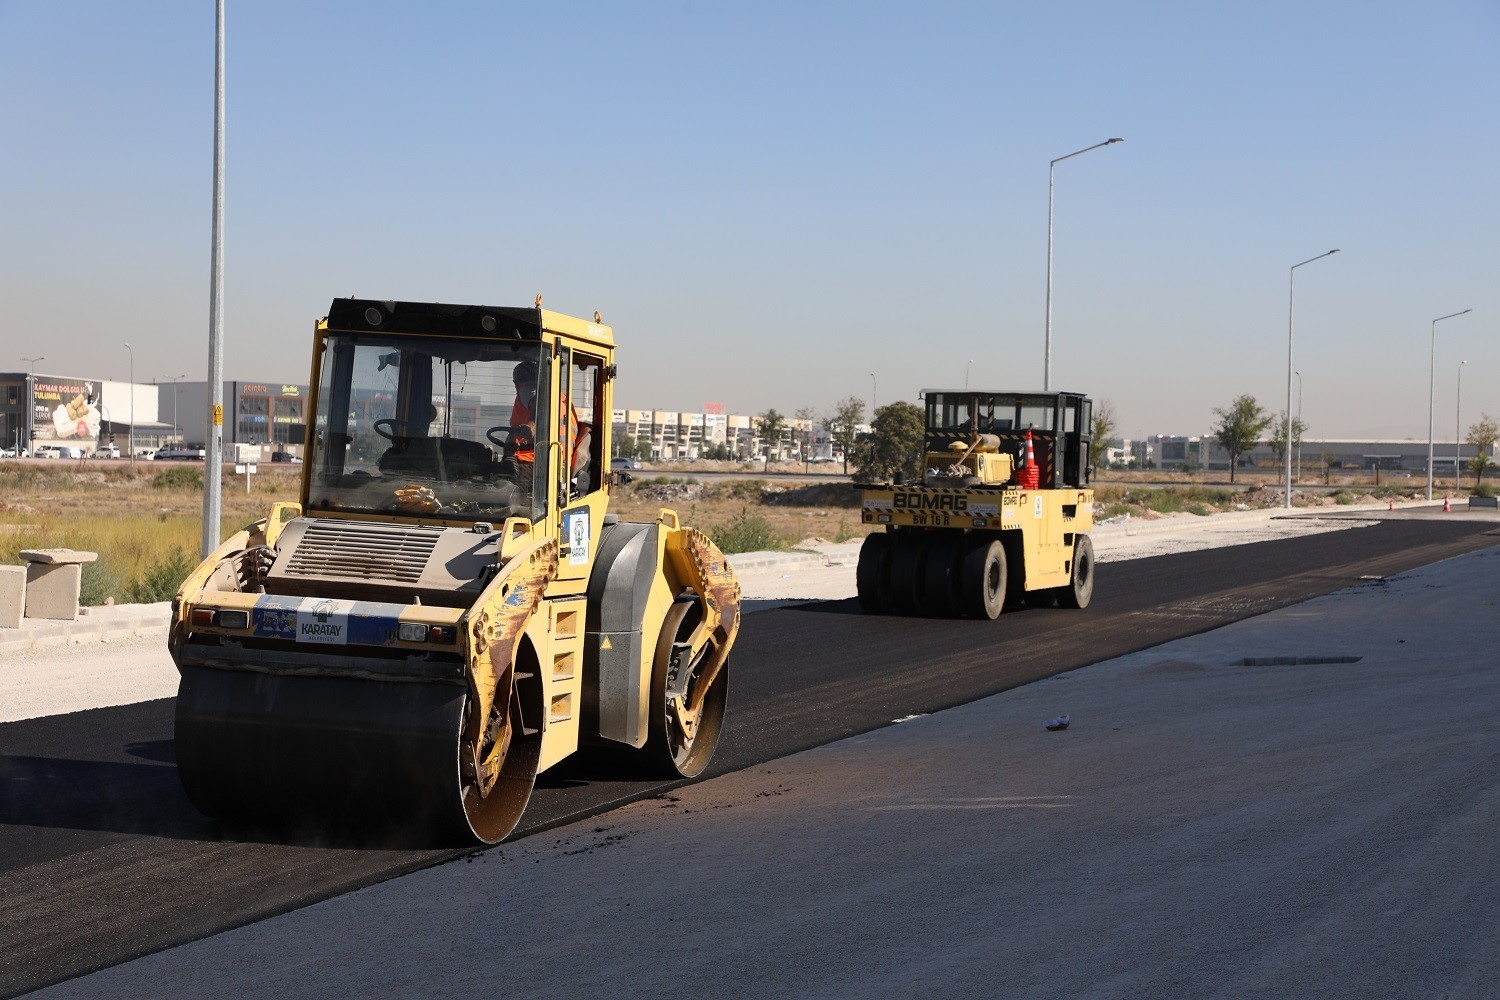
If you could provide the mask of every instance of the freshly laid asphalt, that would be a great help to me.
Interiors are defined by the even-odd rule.
[[[316,995],[689,996],[1043,995],[1260,996],[1494,996],[1500,979],[1500,854],[1492,846],[1500,809],[1500,549],[1486,546],[1288,606],[1269,595],[1311,585],[1309,579],[1265,582],[1269,613],[725,775],[55,986],[40,996]],[[1005,643],[1005,657],[1047,657],[1047,638]],[[910,660],[911,671],[964,670],[940,655]],[[1119,615],[1119,628],[1151,630],[1151,611]],[[869,641],[898,627],[898,618],[869,621]],[[1044,723],[1066,712],[1070,727],[1050,733]],[[1175,615],[1223,611],[1177,603]]]

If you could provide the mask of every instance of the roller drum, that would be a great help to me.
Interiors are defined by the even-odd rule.
[[[200,811],[220,819],[280,825],[305,819],[342,828],[376,827],[392,831],[404,830],[450,842],[476,838],[465,815],[459,757],[459,738],[466,688],[449,684],[281,675],[185,666],[176,703],[175,736],[179,776],[189,798]]]

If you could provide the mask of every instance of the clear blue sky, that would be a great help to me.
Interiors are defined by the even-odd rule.
[[[846,395],[913,400],[923,387],[1041,388],[1049,160],[1116,135],[1127,140],[1057,165],[1052,384],[1112,401],[1121,434],[1200,433],[1242,392],[1279,413],[1286,391],[1288,268],[1333,246],[1343,252],[1296,271],[1295,344],[1309,436],[1427,437],[1430,321],[1468,307],[1472,314],[1437,324],[1437,437],[1452,438],[1458,363],[1462,359],[1464,428],[1484,411],[1500,416],[1500,5],[1493,1],[1255,3],[414,3],[229,1],[225,331],[228,377],[305,382],[311,326],[335,295],[526,305],[540,291],[551,308],[584,315],[600,309],[621,344],[618,405],[693,410],[719,400],[732,412],[827,410]],[[207,372],[214,3],[0,0],[0,371],[41,353],[45,372],[125,379],[132,342],[137,380]]]

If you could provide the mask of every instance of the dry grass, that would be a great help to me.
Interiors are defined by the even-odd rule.
[[[98,561],[85,567],[82,603],[168,599],[176,583],[196,561],[201,546],[203,498],[200,466],[159,466],[142,462],[132,471],[127,464],[100,470],[71,462],[59,469],[23,464],[0,466],[0,562],[15,564],[24,549],[69,548],[99,553]],[[247,497],[243,476],[226,475],[221,500],[221,537],[267,515],[271,501],[296,498],[298,483],[296,471],[261,467]]]
[[[199,556],[203,501],[200,466],[141,463],[132,471],[127,464],[104,466],[75,463],[53,466],[36,463],[0,464],[0,562],[15,564],[23,549],[68,548],[97,552],[100,559],[85,568],[82,602],[166,600]],[[862,536],[855,491],[846,484],[786,488],[755,480],[720,481],[706,485],[651,476],[615,491],[611,509],[626,519],[652,519],[662,507],[675,508],[684,521],[706,531],[728,550],[787,548],[812,537],[836,541]],[[244,476],[225,475],[221,500],[221,538],[267,515],[271,502],[297,498],[300,467],[261,467],[246,495]]]
[[[127,464],[0,462],[0,562],[15,564],[22,549],[65,547],[98,552],[100,560],[86,569],[84,601],[166,599],[183,573],[196,561],[201,541],[202,491],[200,466],[138,463],[133,471]],[[684,521],[709,533],[727,551],[793,547],[812,539],[843,541],[861,538],[868,530],[860,523],[857,492],[847,481],[810,484],[775,483],[754,476],[761,470],[723,463],[705,463],[744,474],[746,478],[691,481],[684,476],[699,469],[687,468],[677,477],[640,472],[632,485],[615,489],[610,509],[626,519],[651,519],[664,507],[675,509]],[[1109,472],[1094,482],[1101,517],[1130,512],[1137,517],[1183,511],[1195,513],[1280,505],[1279,478],[1262,471],[1246,471],[1231,489],[1220,473],[1210,481],[1181,474]],[[272,502],[297,498],[300,468],[261,465],[247,496],[243,475],[223,478],[221,537],[265,516]],[[1375,486],[1371,476],[1345,476],[1334,494],[1293,494],[1296,506],[1345,504],[1392,496],[1414,498],[1425,486],[1425,480],[1404,477]],[[800,474],[800,465],[772,470]]]

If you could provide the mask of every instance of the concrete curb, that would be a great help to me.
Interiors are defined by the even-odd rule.
[[[1096,521],[1092,535],[1097,538],[1114,536],[1193,531],[1223,526],[1230,523],[1256,523],[1273,520],[1309,520],[1342,519],[1354,515],[1368,513],[1386,513],[1389,506],[1372,504],[1305,508],[1294,507],[1289,511],[1282,507],[1223,512],[1202,516],[1189,514],[1171,515],[1153,519],[1133,518],[1126,520]],[[1435,506],[1442,507],[1440,502],[1419,501],[1415,503],[1397,504],[1396,510]]]
[[[817,552],[792,552],[760,551],[754,552],[730,554],[727,558],[732,568],[738,572],[777,569],[793,569],[827,565],[829,557]]]
[[[165,640],[170,618],[170,602],[139,605],[111,605],[80,608],[80,618],[75,620],[23,619],[21,628],[0,630],[0,655],[34,648],[78,643],[105,642],[141,637],[158,636]]]

